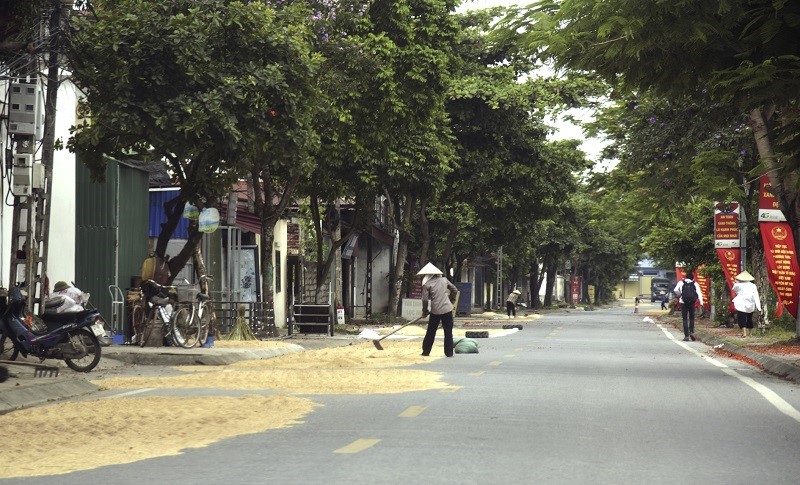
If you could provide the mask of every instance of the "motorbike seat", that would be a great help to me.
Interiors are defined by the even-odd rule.
[[[81,321],[84,318],[97,310],[82,310],[75,312],[51,313],[46,312],[41,315],[42,319],[48,324],[53,323],[63,324]]]

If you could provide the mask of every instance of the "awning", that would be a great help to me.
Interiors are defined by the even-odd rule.
[[[259,234],[261,233],[261,223],[258,217],[253,213],[246,210],[241,207],[237,207],[235,223],[235,226],[243,230]],[[220,204],[218,208],[220,215],[220,221],[227,221],[227,204]]]

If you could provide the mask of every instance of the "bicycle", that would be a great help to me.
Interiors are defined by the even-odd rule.
[[[187,348],[195,346],[197,341],[198,331],[192,332],[184,323],[190,319],[190,311],[185,307],[178,306],[176,288],[171,286],[163,286],[151,280],[145,280],[141,286],[141,293],[135,300],[132,307],[131,320],[135,333],[134,340],[139,346],[144,347],[150,339],[153,329],[157,327],[162,327],[165,343]]]
[[[211,325],[211,319],[213,312],[213,308],[211,304],[209,295],[204,293],[198,293],[195,298],[195,301],[191,303],[191,312],[185,308],[181,308],[178,315],[174,316],[175,324],[175,333],[182,336],[184,344],[180,345],[186,348],[191,348],[198,345],[203,347],[207,340]],[[200,278],[207,281],[212,280],[210,276],[202,275]]]

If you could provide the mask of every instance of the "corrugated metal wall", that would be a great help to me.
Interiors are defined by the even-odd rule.
[[[108,161],[105,183],[92,182],[88,171],[79,159],[76,168],[76,285],[83,290],[92,294],[91,301],[108,321],[111,317],[111,296],[108,289],[110,285],[119,286],[124,292],[130,285],[131,277],[139,273],[142,262],[147,255],[148,193],[148,173],[113,161]]]

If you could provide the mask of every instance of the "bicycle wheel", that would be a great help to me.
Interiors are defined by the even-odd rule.
[[[198,344],[201,346],[205,345],[207,341],[211,324],[211,317],[213,310],[210,305],[207,304],[203,307],[202,314],[199,318],[198,329]]]
[[[199,329],[197,323],[199,319],[195,318],[192,308],[181,307],[172,314],[170,321],[171,330],[174,343],[183,348],[194,348],[198,343]]]
[[[134,334],[134,339],[133,341],[141,346],[142,344],[144,331],[146,323],[146,313],[142,303],[135,303],[132,308],[131,313],[131,323]]]
[[[138,340],[140,347],[146,346],[149,341],[154,328],[163,325],[158,307],[151,308],[149,313],[144,320],[141,336]]]

